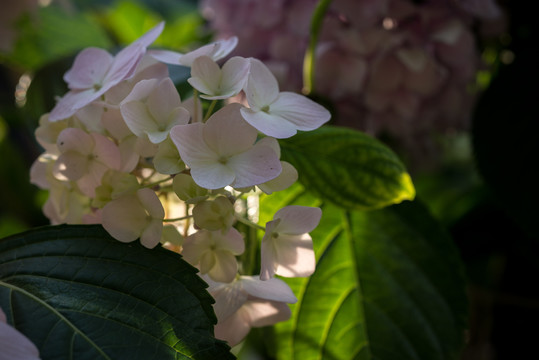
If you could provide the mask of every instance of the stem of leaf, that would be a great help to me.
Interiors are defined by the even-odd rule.
[[[302,91],[306,95],[310,94],[314,88],[314,79],[315,57],[315,52],[319,34],[322,26],[324,16],[325,16],[327,9],[331,3],[331,0],[319,0],[311,18],[310,37],[308,47],[305,54],[303,65],[303,81],[304,85]]]

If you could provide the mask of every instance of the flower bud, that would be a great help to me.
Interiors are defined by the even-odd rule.
[[[229,199],[223,196],[220,196],[213,200],[209,200],[198,203],[193,209],[193,213],[195,225],[201,228],[213,231],[229,229],[232,225],[234,220],[234,210],[233,205]]]
[[[194,204],[201,201],[205,200],[207,197],[207,190],[197,185],[191,176],[186,174],[177,174],[173,180],[173,189],[179,198],[189,204]]]

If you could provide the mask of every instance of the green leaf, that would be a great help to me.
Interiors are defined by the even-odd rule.
[[[269,220],[276,209],[292,204],[322,207],[323,213],[320,225],[311,233],[317,260],[317,269],[310,278],[285,279],[299,299],[292,307],[292,319],[276,325],[278,359],[376,359],[383,360],[430,359],[458,359],[463,344],[467,309],[463,268],[456,250],[450,238],[418,202],[407,202],[371,212],[346,211],[331,204],[323,203],[296,186],[284,193],[261,199],[261,221]]]
[[[113,239],[99,226],[64,226],[42,228],[0,240],[0,306],[7,315],[7,320],[36,344],[43,359],[222,359],[233,358],[227,345],[213,337],[213,325],[216,321],[211,305],[213,300],[205,290],[206,285],[196,274],[196,269],[182,260],[181,256],[161,248],[149,250],[137,243],[123,244]]]
[[[111,42],[105,32],[99,25],[96,20],[85,14],[75,13],[68,13],[63,9],[57,6],[49,6],[38,9],[38,22],[29,17],[22,19],[19,25],[20,33],[13,52],[6,60],[11,63],[29,70],[36,70],[49,63],[63,57],[71,55],[83,48],[91,46],[106,48],[111,47]]]
[[[289,140],[280,141],[282,152],[282,159],[287,161],[296,167],[300,175],[299,181],[307,188],[320,197],[328,200],[344,208],[362,210],[377,209],[406,200],[412,200],[415,195],[415,190],[410,177],[405,168],[396,155],[387,147],[377,140],[361,132],[344,128],[325,126],[312,132],[300,133]]]

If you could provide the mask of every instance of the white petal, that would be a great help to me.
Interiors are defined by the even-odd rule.
[[[281,92],[275,102],[270,106],[269,113],[283,118],[293,124],[297,130],[308,131],[318,128],[329,120],[331,116],[328,110],[319,104],[302,95],[290,92]]]
[[[242,308],[242,310],[247,312],[249,317],[251,327],[260,327],[273,325],[279,322],[288,320],[291,315],[291,311],[288,305],[282,302],[251,300],[246,303]]]
[[[251,148],[256,140],[257,132],[254,128],[244,121],[240,114],[241,105],[237,103],[233,103],[222,108],[211,116],[206,123],[204,129],[204,140],[219,156],[229,156],[243,152]]]
[[[147,215],[136,195],[127,195],[114,200],[113,200],[103,207],[102,214],[102,224],[106,231],[114,238],[122,242],[130,242],[135,240],[141,235],[147,224]]]
[[[140,239],[141,244],[147,248],[153,248],[160,243],[161,238],[163,229],[163,224],[161,220],[153,219],[148,225],[141,234]]]
[[[274,278],[264,281],[260,280],[257,276],[241,276],[240,280],[244,290],[250,295],[257,298],[262,299],[280,302],[293,303],[297,302],[297,299],[288,285],[282,280]]]
[[[165,50],[150,50],[149,49],[148,54],[149,55],[155,59],[166,64],[176,65],[180,65],[179,61],[181,57],[183,54],[177,52]]]
[[[289,162],[281,161],[282,172],[274,179],[259,185],[258,186],[264,193],[269,194],[286,189],[296,182],[298,178],[298,172]]]
[[[140,202],[148,213],[152,218],[162,220],[165,215],[163,207],[158,197],[154,191],[148,188],[144,188],[137,191],[137,196]]]
[[[245,248],[245,244],[242,236],[240,232],[234,228],[230,228],[230,230],[223,236],[220,231],[214,232],[216,239],[216,244],[219,249],[225,250],[235,255],[239,255],[243,253]]]
[[[227,251],[214,251],[216,261],[213,267],[208,271],[208,275],[215,281],[228,283],[234,280],[238,270],[238,266],[237,261],[234,255]]]
[[[181,105],[181,99],[175,87],[170,78],[164,78],[157,86],[148,97],[147,105],[150,112],[159,123],[166,123],[166,121],[173,110]]]
[[[137,101],[148,98],[160,82],[158,79],[146,79],[140,81],[135,85],[131,91],[125,98],[121,103],[122,104],[128,103],[133,101]]]
[[[263,144],[263,145],[271,147],[279,158],[280,158],[281,154],[280,146],[277,140],[274,138],[267,136],[257,141],[257,144]]]
[[[241,287],[241,282],[237,281],[226,284],[214,282],[213,280],[206,275],[201,277],[209,284],[208,290],[215,300],[214,309],[216,315],[219,323],[224,321],[238,310],[247,300],[248,295]]]
[[[121,112],[126,124],[133,133],[139,137],[142,137],[146,134],[150,132],[159,132],[159,128],[154,119],[149,112],[147,107],[144,103],[137,101],[132,101],[121,105]]]
[[[256,144],[253,148],[240,154],[234,156],[230,158],[227,164],[232,168],[235,174],[235,180],[232,184],[233,187],[238,188],[248,187],[266,182],[277,177],[281,172],[281,164],[275,152],[269,147]]]
[[[288,138],[296,134],[297,130],[296,126],[287,120],[281,117],[261,111],[257,111],[247,108],[242,108],[241,111],[242,116],[248,123],[259,131],[266,135],[281,139],[284,138]]]
[[[254,110],[258,111],[264,107],[273,103],[277,98],[279,94],[279,89],[277,81],[275,77],[267,67],[258,59],[250,58],[250,72],[244,89],[249,106]]]
[[[315,229],[318,225],[321,218],[322,212],[320,208],[295,205],[289,205],[277,211],[272,219],[281,219],[281,220],[275,231],[282,233],[296,235],[307,233]]]
[[[250,65],[250,60],[240,57],[233,57],[226,62],[222,67],[221,88],[221,92],[223,93],[232,94],[228,97],[238,94],[242,90],[245,85],[249,73]]]
[[[192,86],[203,94],[214,95],[218,95],[220,91],[221,75],[221,70],[217,64],[208,56],[201,56],[194,60],[191,70],[191,78],[187,80]]]
[[[274,257],[274,261],[276,266],[275,270],[275,274],[286,277],[303,277],[310,276],[315,270],[315,256],[311,237],[307,234],[302,235],[293,235],[295,236],[280,235],[278,239],[274,239],[275,244],[272,246],[275,250]]]

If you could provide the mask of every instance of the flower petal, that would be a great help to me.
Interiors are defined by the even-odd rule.
[[[276,115],[287,120],[294,125],[297,130],[308,131],[316,129],[328,121],[331,116],[328,110],[319,104],[302,95],[290,92],[281,92],[275,102],[271,104],[269,111],[270,115]]]
[[[277,81],[275,77],[267,67],[258,59],[250,58],[250,72],[244,89],[249,106],[255,111],[258,111],[274,102],[279,94],[279,89]]]
[[[261,184],[277,177],[282,172],[281,163],[273,150],[267,146],[255,144],[255,146],[247,151],[230,158],[227,164],[232,168],[235,174],[235,180],[231,185],[236,188],[243,188]]]
[[[298,173],[296,169],[289,163],[281,160],[281,165],[282,169],[281,173],[275,178],[262,184],[257,185],[264,193],[269,194],[286,189],[296,182],[298,178]]]
[[[92,88],[96,85],[100,85],[103,83],[106,73],[113,63],[114,57],[104,50],[99,48],[91,47],[83,50],[77,55],[72,66],[65,74],[63,78],[68,85],[69,89],[74,90],[82,90]]]
[[[257,111],[247,108],[241,108],[241,114],[245,121],[262,133],[279,139],[288,138],[296,134],[297,130],[296,126],[287,120],[279,116],[262,111]]]
[[[291,311],[289,307],[286,303],[272,301],[250,300],[242,307],[242,311],[247,312],[249,317],[251,327],[258,327],[269,326],[289,319],[291,315]]]
[[[220,156],[228,156],[240,153],[245,151],[252,147],[256,140],[257,132],[254,128],[244,121],[240,114],[241,105],[237,103],[233,103],[222,108],[211,116],[206,123],[204,129],[204,141]]]
[[[322,212],[320,208],[295,205],[289,205],[277,211],[272,219],[282,219],[274,231],[287,234],[298,235],[309,232],[315,229],[318,225],[321,218]]]
[[[163,79],[151,93],[148,98],[147,103],[148,108],[153,117],[161,123],[166,123],[166,121],[173,110],[181,105],[181,99],[171,79],[169,78]]]
[[[250,295],[256,298],[280,302],[291,303],[296,303],[297,299],[288,285],[280,279],[274,278],[264,281],[260,280],[257,276],[241,276],[240,280],[244,290]]]
[[[202,56],[195,59],[191,68],[191,78],[188,79],[189,84],[202,93],[209,95],[219,95],[221,82],[221,70],[217,64],[208,56]]]
[[[216,281],[221,282],[228,283],[234,280],[238,270],[238,266],[237,261],[234,255],[227,251],[214,251],[216,261],[214,265],[208,272],[209,276]]]
[[[130,242],[136,240],[144,230],[147,224],[147,214],[136,195],[131,194],[113,200],[104,206],[102,212],[102,225],[109,234],[116,239],[122,242]]]

